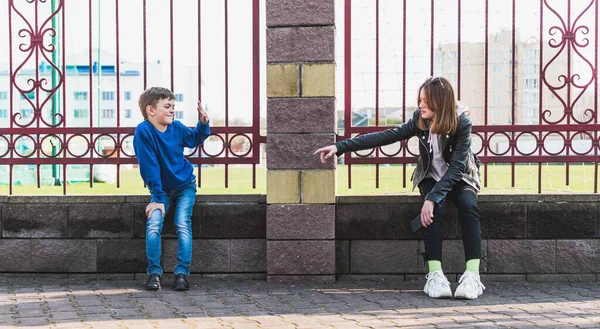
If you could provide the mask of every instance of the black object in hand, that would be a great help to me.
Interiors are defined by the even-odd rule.
[[[410,226],[411,224],[411,228],[412,232],[416,232],[423,227],[421,221],[421,216],[420,214],[412,220]]]

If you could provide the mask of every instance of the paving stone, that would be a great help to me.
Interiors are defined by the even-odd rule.
[[[476,301],[429,299],[422,291],[422,281],[340,281],[336,284],[280,284],[262,281],[237,281],[203,280],[198,288],[182,293],[166,289],[151,294],[141,289],[137,280],[116,280],[104,281],[79,279],[76,283],[59,277],[41,280],[6,277],[0,292],[0,327],[83,328],[278,328],[387,328],[404,327],[427,328],[524,328],[547,327],[568,328],[572,327],[591,328],[600,327],[600,284],[596,282],[530,282],[526,281],[486,282],[486,292]],[[107,305],[94,305],[100,302]]]

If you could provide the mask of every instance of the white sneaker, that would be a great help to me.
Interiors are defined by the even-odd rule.
[[[475,299],[482,295],[483,291],[486,287],[480,282],[480,277],[477,273],[467,270],[466,270],[459,280],[459,285],[456,290],[454,296],[455,298],[464,299]]]
[[[452,292],[450,287],[450,283],[445,276],[441,270],[431,272],[426,275],[427,281],[424,288],[424,292],[431,298],[452,298]]]

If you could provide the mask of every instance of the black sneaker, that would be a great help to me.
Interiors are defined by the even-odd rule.
[[[146,291],[147,290],[157,290],[161,289],[161,283],[162,279],[160,274],[151,274],[145,284]]]
[[[179,291],[184,291],[189,289],[189,283],[186,275],[182,273],[180,273],[175,276],[174,285],[174,290]]]

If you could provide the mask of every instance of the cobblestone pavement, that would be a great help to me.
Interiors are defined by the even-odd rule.
[[[0,277],[0,328],[22,327],[27,328],[278,328],[539,328],[600,328],[600,283],[486,283],[487,289],[483,296],[474,301],[429,299],[422,291],[422,282],[390,282],[378,283],[359,281],[346,281],[333,285],[299,285],[268,283],[264,281],[228,281],[213,279],[194,279],[192,289],[186,292],[171,291],[171,278],[166,275],[163,291],[150,292],[143,290],[143,280],[110,279],[31,277]]]

